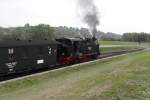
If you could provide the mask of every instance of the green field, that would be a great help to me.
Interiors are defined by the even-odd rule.
[[[150,51],[141,51],[143,52],[134,53],[123,56],[118,57],[100,61],[93,63],[85,65],[81,65],[73,68],[68,68],[61,70],[48,73],[41,76],[29,78],[22,80],[11,82],[6,84],[0,85],[0,100],[150,100]]]
[[[150,43],[142,43],[140,47],[139,44],[136,42],[131,42],[117,41],[100,41],[100,43],[99,41],[100,45],[101,49],[100,47],[101,53],[103,53],[112,52],[124,50],[128,50],[140,48],[144,48],[144,46],[150,46]]]
[[[115,47],[104,47],[100,48],[101,53],[115,52],[121,51],[124,50],[131,50],[140,48],[142,47],[136,46],[121,46],[117,47],[113,46]]]
[[[100,41],[100,43],[99,41],[100,45],[138,45],[138,43],[136,42],[132,42],[118,41]],[[150,43],[143,43],[140,45],[146,46],[150,46]]]
[[[100,41],[99,43],[102,45],[138,45],[138,43],[136,42],[130,42],[118,41]]]

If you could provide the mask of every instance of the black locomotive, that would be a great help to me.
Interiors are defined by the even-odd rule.
[[[63,38],[59,39],[56,39],[56,41],[58,41],[60,45],[58,50],[59,58],[59,62],[62,64],[71,64],[76,62],[80,62],[78,61],[82,62],[97,58],[98,55],[100,55],[99,50],[99,46],[97,41],[93,41],[92,39],[88,39],[76,38]]]
[[[72,38],[63,38],[61,39],[56,39],[56,41],[42,40],[28,40],[30,41],[22,40],[16,40],[4,41],[0,41],[0,76],[2,76],[14,73],[20,73],[26,71],[32,71],[48,67],[54,67],[57,65],[64,65],[71,64],[81,61],[79,62],[87,61],[93,59],[95,59],[98,55],[99,57],[99,47],[98,43],[94,40],[90,39]]]

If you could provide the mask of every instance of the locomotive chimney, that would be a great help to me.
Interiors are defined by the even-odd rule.
[[[91,38],[95,41],[97,38],[96,37],[97,29],[96,28],[92,30],[93,37]]]

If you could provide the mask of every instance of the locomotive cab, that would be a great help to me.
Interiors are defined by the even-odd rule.
[[[62,39],[57,39],[55,40],[59,42],[59,47],[58,45],[59,50],[58,48],[59,62],[62,64],[70,64],[75,63],[78,56],[77,55],[79,42],[82,40],[79,38],[60,38]]]

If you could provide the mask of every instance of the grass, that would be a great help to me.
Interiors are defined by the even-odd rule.
[[[131,42],[119,41],[100,41],[100,44],[103,45],[138,45],[138,43],[136,42]]]
[[[77,67],[73,68],[69,68],[53,72],[48,73],[41,76],[28,78],[23,80],[16,81],[0,85],[0,100],[149,100],[150,98],[150,66],[149,68],[150,62],[150,51],[145,51],[138,53],[134,53],[123,56],[118,57],[105,60],[99,61],[98,62],[85,65],[81,65]]]
[[[136,46],[121,46],[117,47],[101,47],[100,49],[101,53],[113,52],[125,50],[129,50],[141,48],[142,47]]]
[[[150,46],[150,43],[148,42],[144,42],[146,43],[142,43],[142,45],[146,46]]]
[[[118,41],[100,41],[100,44],[103,45],[138,45],[138,43],[136,42],[132,42]],[[150,43],[146,42],[144,43],[143,43],[140,45],[146,46],[150,46]]]
[[[150,43],[142,43],[140,47],[137,42],[132,42],[118,41],[100,41],[101,49],[100,47],[101,53],[114,52],[115,51],[128,50],[140,48],[142,48],[142,46],[150,46]]]

